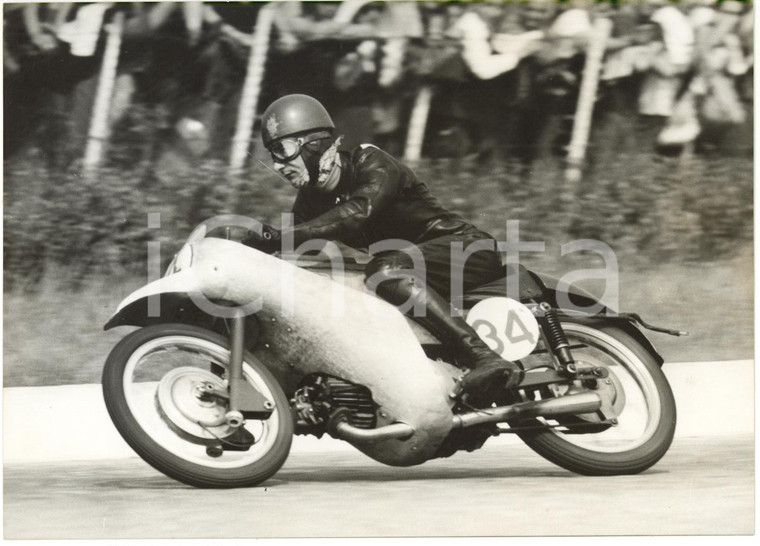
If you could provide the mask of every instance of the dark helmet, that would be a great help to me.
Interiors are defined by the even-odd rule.
[[[264,146],[268,148],[272,142],[281,138],[300,133],[323,130],[333,131],[335,127],[329,114],[320,102],[310,96],[298,94],[290,94],[282,97],[273,102],[265,111],[262,117],[262,138]]]

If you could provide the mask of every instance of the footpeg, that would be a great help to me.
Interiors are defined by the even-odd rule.
[[[237,452],[248,451],[256,442],[255,437],[248,430],[241,426],[228,436],[224,438],[218,438],[219,442],[206,446],[206,454],[213,458],[218,458],[222,456],[225,451],[239,451]]]
[[[225,451],[246,451],[255,444],[255,438],[248,430],[241,426],[234,431],[231,435],[224,438],[223,447]]]

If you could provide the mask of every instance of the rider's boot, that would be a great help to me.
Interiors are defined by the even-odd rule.
[[[411,301],[419,306],[423,303],[425,310],[425,317],[411,317],[424,326],[443,342],[455,348],[458,365],[471,370],[462,377],[460,395],[463,401],[477,407],[486,407],[495,402],[500,404],[507,403],[524,376],[523,370],[514,363],[503,359],[483,342],[476,332],[462,317],[453,316],[450,304],[433,290],[410,277],[402,277],[383,282],[377,288],[377,294],[397,306]]]

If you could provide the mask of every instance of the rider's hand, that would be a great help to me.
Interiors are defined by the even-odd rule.
[[[267,254],[271,254],[281,249],[281,234],[279,230],[267,224],[263,224],[261,234],[256,231],[250,230],[246,234],[241,241],[242,244],[256,249]]]

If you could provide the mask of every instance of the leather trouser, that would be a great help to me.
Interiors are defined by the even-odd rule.
[[[389,266],[373,268],[374,273],[369,279],[370,288],[374,288],[378,295],[395,306],[410,305],[413,311],[424,309],[424,314],[412,313],[412,318],[425,327],[443,343],[454,349],[458,366],[479,372],[466,374],[462,382],[463,391],[473,395],[471,399],[481,405],[487,405],[498,396],[498,392],[516,387],[522,377],[522,370],[514,363],[506,361],[488,347],[464,318],[453,313],[450,303],[414,275],[412,271]]]

